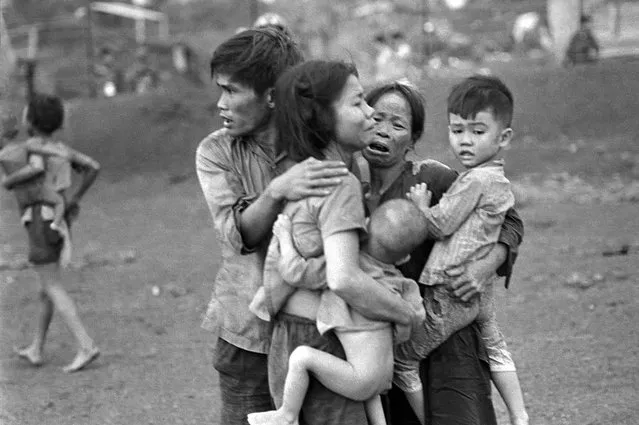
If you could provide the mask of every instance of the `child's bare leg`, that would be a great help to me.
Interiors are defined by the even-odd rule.
[[[392,335],[390,327],[374,331],[350,332],[337,333],[346,355],[346,361],[332,355],[307,346],[299,346],[291,353],[284,391],[282,407],[275,411],[248,414],[249,425],[283,425],[296,424],[310,381],[310,373],[328,389],[350,399],[364,401],[377,394],[389,386],[393,368]]]
[[[413,411],[419,420],[422,425],[426,424],[425,423],[425,401],[424,396],[423,389],[419,389],[418,391],[412,392],[406,392],[404,393]]]
[[[490,283],[481,297],[479,305],[479,312],[477,320],[480,328],[481,335],[487,350],[491,369],[491,377],[495,385],[508,409],[512,425],[528,425],[529,420],[515,366],[503,335],[499,327],[496,317],[496,309],[494,301],[494,285]]]
[[[71,363],[63,369],[67,372],[74,372],[80,370],[98,357],[99,351],[95,345],[93,340],[88,334],[78,315],[75,304],[61,284],[61,270],[57,264],[50,264],[36,267],[36,269],[40,277],[40,282],[44,291],[61,314],[64,320],[76,339],[79,348],[75,358]]]
[[[50,187],[46,185],[43,185],[41,190],[42,194],[42,201],[52,206],[54,210],[54,217],[50,227],[55,230],[59,229],[64,219],[65,207],[65,201],[62,195],[61,195]]]
[[[365,406],[368,423],[368,425],[387,425],[386,420],[382,405],[380,395],[376,395],[369,399],[365,402]]]
[[[529,421],[529,418],[526,410],[522,392],[516,371],[508,371],[496,372],[491,372],[491,376],[496,388],[497,388],[505,403],[508,409],[512,425],[528,425]]]
[[[22,348],[14,348],[14,351],[22,358],[26,359],[33,365],[37,366],[42,364],[42,355],[47,332],[54,312],[54,304],[44,290],[40,290],[40,294],[39,298],[40,302],[40,310],[37,324],[34,333],[34,338],[32,342],[29,346]]]

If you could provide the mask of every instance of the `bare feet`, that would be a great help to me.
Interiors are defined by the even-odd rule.
[[[98,348],[95,346],[89,349],[81,349],[77,354],[73,361],[68,365],[63,368],[63,372],[70,373],[79,371],[98,358],[100,353]]]
[[[299,423],[297,419],[291,420],[286,418],[284,412],[278,410],[273,411],[257,412],[248,414],[247,418],[250,425],[298,425]]]
[[[15,347],[13,348],[14,352],[22,359],[28,361],[31,365],[36,366],[41,366],[43,363],[42,357],[42,353],[35,350],[35,348],[31,345],[23,348]]]

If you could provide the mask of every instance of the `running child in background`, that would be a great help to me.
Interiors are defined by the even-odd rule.
[[[2,185],[8,190],[13,191],[21,213],[30,205],[41,202],[53,208],[54,217],[50,227],[55,230],[60,229],[65,209],[64,198],[49,185],[45,184],[44,180],[45,168],[41,156],[57,155],[64,158],[65,152],[50,146],[43,146],[31,140],[20,142],[13,141],[19,133],[17,117],[7,111],[0,111],[0,124],[2,128],[2,133],[0,139],[0,166],[5,175],[2,180]]]

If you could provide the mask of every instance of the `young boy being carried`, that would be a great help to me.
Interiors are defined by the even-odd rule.
[[[0,166],[5,175],[2,180],[2,185],[8,190],[12,190],[15,195],[21,214],[29,206],[39,202],[46,203],[52,207],[55,215],[50,227],[55,231],[61,228],[65,210],[64,198],[50,185],[45,184],[45,163],[40,156],[58,156],[66,158],[66,152],[51,146],[44,146],[38,143],[36,139],[31,139],[21,142],[14,141],[19,132],[17,117],[8,111],[0,111],[0,124],[1,128],[0,141]]]
[[[317,314],[317,326],[321,334],[333,329],[347,353],[367,347],[349,347],[353,340],[347,335],[387,328],[391,324],[367,319],[348,307],[342,299],[326,287],[326,262],[324,256],[305,258],[300,255],[296,247],[309,241],[294,240],[291,219],[281,213],[273,227],[274,239],[269,248],[266,260],[264,284],[258,291],[249,308],[259,317],[267,321],[276,314],[300,282],[324,290]],[[321,383],[332,391],[355,400],[367,400],[366,409],[369,425],[386,425],[385,419],[378,393],[390,386],[392,375],[392,361],[386,370],[384,364],[362,364],[347,354],[345,360],[308,346],[300,346],[294,350],[289,359],[289,367],[284,387],[283,404],[279,410],[248,414],[248,420],[251,425],[273,425],[296,424],[309,384],[309,373],[313,374]],[[403,276],[394,265],[406,259],[409,255],[426,237],[426,222],[416,205],[408,200],[397,199],[386,202],[374,211],[368,225],[368,238],[364,241],[360,253],[360,267],[380,284],[410,302],[416,311],[424,311],[416,282]],[[410,327],[396,326],[393,330],[394,343],[405,341],[410,337]]]
[[[407,196],[416,203],[427,219],[429,236],[437,240],[419,280],[425,286],[424,301],[426,320],[408,342],[397,346],[395,352],[395,382],[404,392],[420,420],[424,423],[424,400],[419,374],[419,362],[454,333],[476,320],[480,324],[481,334],[488,352],[491,374],[508,408],[512,424],[525,425],[528,419],[514,363],[496,321],[493,288],[493,284],[489,283],[484,293],[468,302],[463,302],[450,294],[448,288],[455,278],[447,275],[446,270],[482,259],[497,242],[506,211],[514,205],[514,198],[509,182],[504,175],[502,153],[512,139],[513,96],[504,83],[497,78],[485,76],[474,76],[466,79],[453,88],[448,98],[449,141],[454,154],[465,168],[435,207],[429,207],[431,195],[424,183],[412,187]]]

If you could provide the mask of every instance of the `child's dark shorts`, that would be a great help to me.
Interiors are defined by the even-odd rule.
[[[35,265],[41,265],[55,263],[59,261],[64,241],[62,236],[56,231],[50,228],[52,220],[43,220],[41,210],[42,204],[36,204],[32,206],[32,220],[25,225],[29,241],[29,249],[28,260]]]

